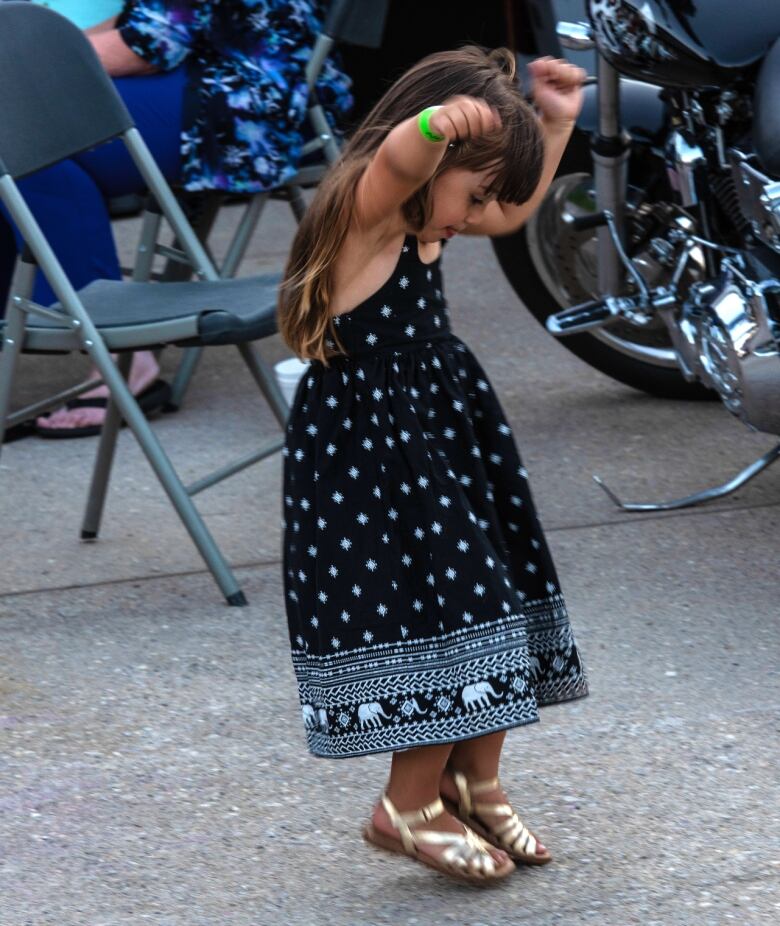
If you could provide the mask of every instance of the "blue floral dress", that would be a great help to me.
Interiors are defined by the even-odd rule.
[[[450,327],[438,260],[428,266],[419,259],[417,238],[407,236],[393,274],[377,292],[352,311],[334,318],[335,330],[348,353],[325,365],[315,360],[300,382],[290,413],[284,449],[284,582],[292,653],[309,750],[316,755],[337,758],[461,740],[536,721],[539,706],[585,696],[588,687],[557,576],[531,496],[528,479],[504,413],[480,363]]]
[[[304,119],[308,97],[305,69],[321,25],[319,0],[142,0],[130,1],[116,24],[123,40],[133,52],[163,71],[184,65],[189,75],[182,136],[182,182],[188,190],[221,189],[236,192],[259,192],[286,182],[296,171],[303,142]],[[350,80],[329,60],[325,65],[316,89],[321,102],[333,120],[347,112],[351,104]]]

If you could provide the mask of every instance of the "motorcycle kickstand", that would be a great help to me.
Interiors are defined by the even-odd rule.
[[[625,511],[659,511],[679,509],[696,506],[732,493],[745,484],[777,460],[780,456],[780,444],[777,445],[739,473],[729,481],[719,486],[675,500],[656,503],[624,503],[603,481],[599,476],[593,474],[593,479],[604,491],[617,507]]]

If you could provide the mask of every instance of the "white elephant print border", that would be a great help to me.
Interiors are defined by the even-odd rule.
[[[525,604],[526,612],[468,628],[437,638],[435,651],[428,640],[418,639],[341,652],[333,656],[315,658],[303,648],[293,648],[293,662],[299,684],[303,722],[309,748],[316,756],[349,757],[428,744],[450,742],[538,721],[538,707],[587,695],[587,682],[561,597]]]

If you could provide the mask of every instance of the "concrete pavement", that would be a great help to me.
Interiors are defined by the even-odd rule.
[[[198,505],[245,587],[249,608],[227,609],[129,434],[123,432],[101,539],[90,546],[78,542],[78,527],[96,440],[55,443],[32,438],[9,445],[0,460],[0,516],[5,536],[0,594],[0,917],[1,926],[114,926],[152,922],[164,926],[291,924],[484,924],[696,926],[776,923],[780,917],[780,815],[778,811],[778,549],[780,469],[770,470],[735,495],[703,509],[654,516],[619,513],[589,478],[596,471],[622,495],[641,499],[677,496],[723,480],[773,445],[771,436],[751,434],[717,405],[663,402],[631,391],[591,370],[552,340],[522,308],[498,270],[488,241],[462,239],[447,248],[445,273],[454,329],[474,350],[492,379],[520,445],[590,675],[590,698],[544,710],[541,723],[509,734],[504,779],[523,816],[557,857],[549,868],[521,871],[497,891],[475,892],[363,847],[358,830],[386,775],[386,757],[327,763],[306,754],[286,641],[280,554],[280,455],[199,496]],[[274,427],[234,352],[212,350],[198,373],[184,409],[154,424],[178,468],[189,479],[250,448]],[[244,269],[281,265],[293,229],[282,203],[272,205]],[[67,358],[25,358],[19,401],[69,377]],[[276,337],[261,347],[271,362],[289,354]],[[126,248],[135,229],[131,221],[120,230]]]

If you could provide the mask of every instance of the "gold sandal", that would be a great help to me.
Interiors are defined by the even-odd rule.
[[[382,803],[394,827],[398,830],[399,836],[395,837],[379,831],[369,822],[364,829],[363,836],[366,841],[384,850],[405,855],[453,878],[485,886],[499,881],[515,870],[515,865],[509,858],[503,866],[498,867],[486,843],[466,825],[462,834],[430,830],[411,830],[412,825],[431,821],[443,814],[445,809],[442,800],[438,799],[416,811],[400,813],[384,793]],[[418,849],[422,843],[446,847],[440,857],[436,858]]]
[[[477,802],[473,800],[475,795],[497,789],[499,785],[499,778],[494,778],[478,782],[469,782],[465,775],[456,771],[450,771],[459,794],[459,801],[457,806],[445,799],[444,804],[446,809],[493,846],[507,852],[512,859],[525,865],[545,865],[552,861],[552,855],[546,850],[542,853],[537,853],[538,841],[532,832],[528,830],[508,803],[495,803]],[[489,825],[482,820],[482,815],[491,815],[506,818],[497,823]]]

